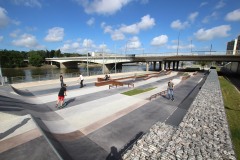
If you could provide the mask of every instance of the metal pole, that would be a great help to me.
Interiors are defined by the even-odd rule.
[[[88,63],[88,39],[87,41],[87,76],[89,76],[89,69],[88,66],[89,68]]]
[[[116,44],[115,46],[115,75],[116,73]]]
[[[179,44],[179,40],[180,32],[179,30],[178,38],[177,51],[177,56],[178,54]]]
[[[104,58],[103,47],[102,50],[102,56],[103,60],[102,65],[103,63],[102,69],[103,75],[105,73],[104,64]]]
[[[192,39],[191,42],[191,53],[193,56],[192,49]]]
[[[210,55],[211,55],[212,45],[211,43],[210,51]]]

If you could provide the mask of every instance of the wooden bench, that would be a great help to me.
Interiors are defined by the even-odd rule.
[[[114,80],[110,80],[106,81],[101,81],[95,82],[95,86],[100,86],[112,84],[112,81]]]
[[[197,75],[198,72],[196,70],[193,74],[193,75]]]

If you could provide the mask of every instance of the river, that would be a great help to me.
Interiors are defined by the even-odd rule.
[[[61,72],[63,74],[65,78],[73,77],[77,77],[80,71],[84,76],[87,76],[87,71],[86,67],[80,67],[76,69],[60,69],[55,67],[47,66],[43,66],[45,67],[33,68],[2,68],[2,75],[7,78],[8,83],[12,84],[13,83],[29,82],[33,81],[37,81],[54,79],[58,79]],[[116,71],[119,72],[125,72],[138,71],[142,71],[146,70],[145,65],[123,65],[121,70]],[[102,74],[102,70],[101,66],[92,66],[90,67],[89,68],[89,75],[97,75]],[[115,70],[112,70],[111,73],[115,73]]]

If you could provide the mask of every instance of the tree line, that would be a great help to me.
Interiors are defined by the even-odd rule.
[[[72,53],[61,53],[61,51],[59,50],[50,50],[52,51],[44,50],[39,50],[35,51],[33,50],[26,52],[28,51],[24,51],[6,50],[0,50],[0,64],[2,68],[9,68],[22,67],[26,67],[29,65],[39,67],[43,65],[45,61],[45,58],[62,57],[75,57],[84,56],[84,54]],[[27,60],[28,62],[25,61]]]

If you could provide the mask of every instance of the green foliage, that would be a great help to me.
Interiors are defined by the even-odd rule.
[[[142,89],[135,89],[122,93],[122,94],[130,96],[136,95],[142,93],[155,89],[156,87],[152,88]]]
[[[3,50],[1,51],[0,52],[0,57],[1,67],[6,68],[23,67],[25,66],[24,61],[24,59],[26,55],[25,53],[22,53],[18,51],[12,51],[14,50],[9,51],[7,50]]]
[[[240,98],[239,100],[240,94],[234,86],[227,80],[223,77],[219,77],[222,93],[223,96],[225,109],[229,126],[231,134],[231,139],[233,143],[236,155],[237,155],[238,159],[240,159],[240,127],[239,123],[240,119]]]
[[[30,51],[29,54],[29,63],[33,66],[40,67],[42,64],[44,60],[42,53],[43,52],[34,51]]]
[[[45,59],[45,58],[62,57],[73,57],[82,56],[76,53],[66,53],[62,54],[60,50],[50,50],[52,51],[45,50],[47,51],[43,50],[34,51],[32,50],[28,52],[24,51],[5,50],[0,50],[0,61],[1,67],[6,68],[25,67],[28,65],[27,63],[28,62],[23,60],[29,60],[29,64],[30,64],[34,66],[41,66]]]

